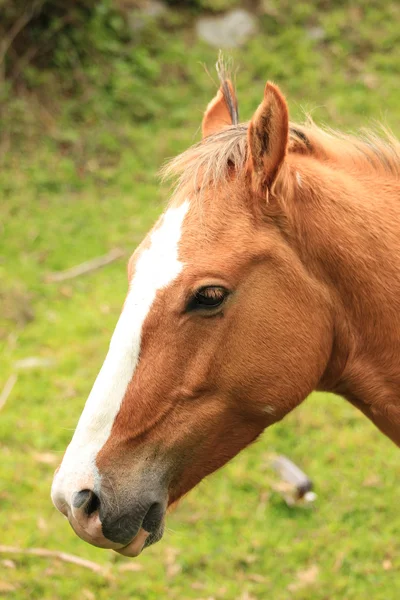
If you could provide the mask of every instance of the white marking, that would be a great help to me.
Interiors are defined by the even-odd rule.
[[[269,414],[274,415],[276,411],[275,412],[275,407],[274,407],[271,405],[267,405],[263,407],[263,411]]]
[[[127,387],[133,376],[139,359],[142,327],[154,301],[157,291],[169,285],[181,272],[183,265],[178,259],[178,250],[182,225],[190,203],[186,200],[183,204],[176,208],[169,208],[161,219],[161,224],[150,233],[150,246],[139,252],[135,271],[124,306],[110,343],[109,351],[89,396],[70,444],[67,449],[60,468],[54,479],[52,491],[53,499],[70,502],[72,493],[90,487],[99,476],[95,463],[96,456],[108,439],[115,419],[120,409]]]
[[[297,183],[299,187],[302,187],[302,179],[300,174],[297,170],[296,172],[296,177]]]

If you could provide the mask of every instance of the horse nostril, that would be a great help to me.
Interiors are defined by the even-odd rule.
[[[159,528],[161,522],[164,514],[164,508],[162,503],[156,502],[151,505],[144,518],[142,524],[143,529],[148,532],[152,532]]]
[[[74,494],[72,499],[72,503],[74,507],[83,511],[89,516],[99,510],[100,504],[100,500],[96,494],[91,490],[86,489],[81,491]]]

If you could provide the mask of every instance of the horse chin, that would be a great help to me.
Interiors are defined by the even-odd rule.
[[[116,552],[124,556],[129,557],[137,557],[141,553],[143,549],[155,543],[161,539],[163,535],[164,529],[164,524],[162,523],[158,528],[158,529],[152,532],[148,532],[141,528],[138,533],[132,541],[124,547],[119,549],[115,549]]]

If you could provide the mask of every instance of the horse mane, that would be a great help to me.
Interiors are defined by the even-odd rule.
[[[381,126],[380,136],[375,130],[364,129],[356,135],[348,134],[328,128],[319,127],[308,116],[306,124],[290,123],[288,154],[299,154],[337,165],[348,170],[366,173],[389,174],[400,179],[400,143],[390,131]],[[172,179],[179,190],[189,186],[200,191],[211,185],[217,185],[226,182],[234,166],[236,174],[245,173],[248,157],[248,141],[247,132],[249,123],[237,123],[205,138],[168,162],[161,170],[162,179]],[[237,116],[237,104],[227,85],[223,91],[229,110]]]

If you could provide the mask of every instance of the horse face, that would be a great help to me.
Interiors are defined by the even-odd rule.
[[[221,186],[204,189],[201,202],[190,189],[185,197],[178,196],[129,261],[129,291],[111,342],[109,352],[88,399],[74,435],[54,480],[52,494],[55,505],[66,515],[77,534],[90,543],[133,556],[162,536],[165,510],[207,475],[220,467],[256,438],[266,426],[280,419],[313,389],[323,369],[325,356],[314,342],[325,324],[311,293],[307,274],[274,224],[258,223],[250,207],[256,195],[247,178],[233,175]]]

